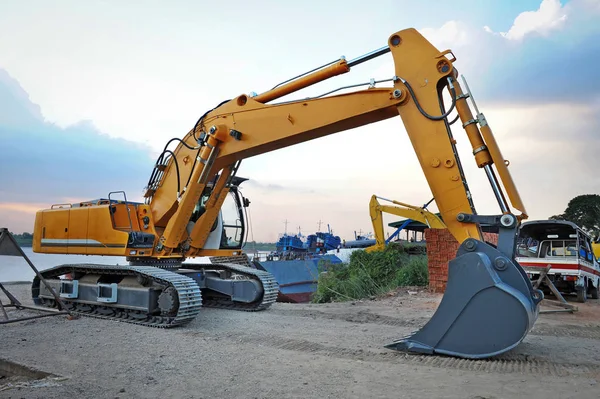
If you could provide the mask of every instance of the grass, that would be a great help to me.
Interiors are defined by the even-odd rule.
[[[425,255],[409,255],[408,251],[412,252],[408,245],[404,246],[396,243],[390,243],[384,250],[368,253],[364,250],[354,251],[351,255],[349,263],[345,264],[328,264],[326,272],[320,274],[316,293],[313,298],[313,302],[318,303],[354,300],[383,295],[399,287],[408,286],[427,286],[428,279],[427,259]]]

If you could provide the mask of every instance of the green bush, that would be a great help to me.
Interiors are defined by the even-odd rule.
[[[397,278],[396,282],[397,286],[427,286],[429,282],[428,279],[428,275],[427,256],[414,256],[409,260],[408,264],[397,271],[396,278]]]
[[[409,248],[397,243],[391,243],[382,251],[376,251],[369,253],[363,250],[358,250],[353,252],[348,263],[327,265],[326,272],[320,273],[317,290],[312,301],[318,303],[337,301],[353,300],[381,295],[402,286],[426,286],[428,282],[427,260],[425,255],[410,256],[407,251]],[[325,268],[324,264],[319,266]]]

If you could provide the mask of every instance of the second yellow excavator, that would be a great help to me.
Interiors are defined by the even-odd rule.
[[[372,221],[376,243],[364,250],[370,252],[384,249],[386,244],[383,223],[383,213],[387,213],[407,218],[407,221],[414,220],[426,224],[428,228],[441,229],[447,228],[441,219],[436,215],[425,208],[433,201],[433,199],[422,207],[415,206],[401,202],[373,195],[369,204],[370,216]],[[379,199],[395,204],[393,205],[384,205],[380,204]]]
[[[469,358],[484,358],[508,351],[520,343],[536,321],[542,293],[534,288],[515,258],[516,233],[521,219],[528,217],[504,159],[483,114],[479,113],[467,85],[461,86],[452,50],[440,51],[413,28],[390,34],[386,46],[349,61],[343,57],[278,85],[261,94],[241,94],[204,113],[185,137],[171,139],[158,159],[146,189],[144,204],[114,198],[113,192],[106,199],[51,207],[35,214],[34,252],[126,256],[130,265],[67,264],[44,270],[42,276],[72,311],[92,316],[158,327],[172,327],[190,322],[204,305],[241,310],[262,310],[274,301],[278,287],[270,274],[222,260],[226,257],[241,254],[245,231],[244,210],[250,204],[236,189],[243,180],[236,176],[243,159],[394,117],[401,117],[446,227],[461,244],[457,257],[450,262],[448,286],[437,312],[421,330],[386,347],[422,353],[437,353]],[[364,83],[367,88],[343,93],[329,92],[319,96],[295,100],[273,101],[332,77],[349,72],[352,67],[390,52],[395,66],[387,79]],[[466,133],[478,167],[484,169],[500,207],[500,214],[488,216],[476,214],[450,125],[460,120]],[[53,294],[35,277],[31,292],[37,304],[58,306]],[[500,230],[497,248],[483,241],[480,223],[498,226]],[[352,158],[385,144],[365,135],[363,148],[347,155]],[[212,256],[214,261],[188,262],[192,258]],[[449,93],[450,105],[445,104],[443,92]],[[469,98],[477,112],[474,116],[468,103]],[[511,205],[522,214],[514,215]],[[355,89],[359,84],[341,88]]]

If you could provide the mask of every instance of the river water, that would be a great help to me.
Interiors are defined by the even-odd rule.
[[[79,255],[47,254],[34,253],[31,247],[22,247],[23,251],[39,271],[63,264],[76,263],[120,264],[125,266],[127,263],[125,257],[109,256]],[[0,256],[0,282],[27,281],[31,282],[35,274],[34,272],[23,258],[15,256]]]

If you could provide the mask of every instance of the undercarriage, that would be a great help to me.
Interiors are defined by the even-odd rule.
[[[278,286],[274,278],[270,273],[231,263],[209,264],[183,263],[180,268],[169,270],[152,266],[119,266],[95,264],[66,264],[42,271],[41,274],[46,281],[60,296],[61,300],[69,310],[83,315],[155,327],[168,328],[187,324],[196,317],[202,307],[222,308],[247,311],[257,311],[267,309],[277,298]],[[32,287],[32,298],[37,305],[49,307],[59,306],[50,290],[35,277]]]

